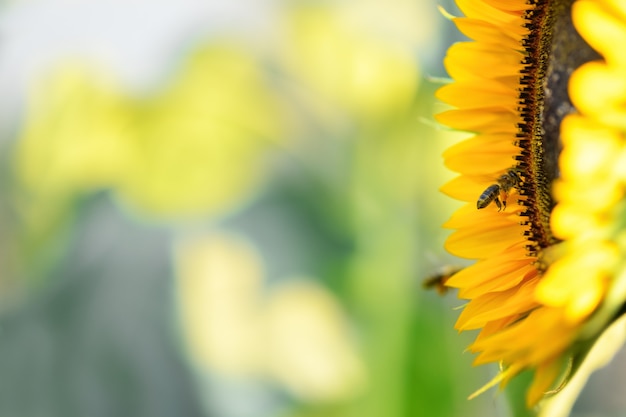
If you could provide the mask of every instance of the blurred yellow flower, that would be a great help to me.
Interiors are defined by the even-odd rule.
[[[369,33],[365,28],[359,27],[348,20],[349,14],[344,15],[322,6],[308,6],[294,7],[292,12],[286,16],[283,26],[284,34],[283,39],[287,40],[282,58],[285,68],[301,83],[315,90],[321,98],[327,100],[326,107],[343,109],[356,115],[358,120],[366,122],[400,114],[407,109],[413,99],[419,78],[417,62],[412,49],[406,44]]]
[[[300,278],[293,279],[266,289],[262,261],[254,248],[240,239],[226,234],[212,234],[203,237],[184,240],[177,246],[176,257],[180,316],[188,347],[194,359],[204,370],[237,377],[269,376],[303,401],[324,403],[344,400],[354,397],[365,385],[365,369],[352,341],[347,337],[349,333],[347,319],[337,299],[314,281]]]
[[[18,144],[17,169],[21,180],[26,188],[50,197],[63,198],[74,193],[108,186],[121,181],[133,159],[132,139],[133,103],[122,95],[111,80],[104,76],[97,78],[89,75],[77,66],[69,64],[66,68],[53,77],[44,81],[32,91],[26,114],[25,128]]]
[[[248,244],[227,235],[216,235],[181,242],[176,249],[176,267],[179,313],[188,347],[193,358],[204,366],[226,374],[248,376],[261,372],[264,349],[260,342],[262,335],[261,317],[264,307],[260,295],[263,289],[264,273],[259,255]]]
[[[282,131],[282,120],[276,99],[255,56],[250,51],[224,46],[214,46],[194,53],[172,85],[142,106],[135,121],[138,132],[134,145],[136,157],[125,181],[118,187],[121,194],[145,209],[166,214],[224,213],[256,190],[267,173],[264,164],[263,154],[288,138]]]
[[[68,66],[33,92],[23,135],[18,144],[18,172],[24,184],[34,195],[49,200],[70,198],[78,194],[104,188],[111,188],[126,201],[146,212],[161,216],[212,215],[230,209],[248,196],[262,183],[265,174],[263,155],[287,137],[283,134],[279,109],[262,70],[251,51],[222,44],[195,51],[165,90],[146,98],[131,97],[123,93],[120,86],[77,65]]]
[[[475,363],[499,362],[503,368],[494,380],[478,392],[498,383],[504,384],[524,369],[534,369],[534,378],[527,394],[527,404],[532,407],[552,388],[569,363],[575,370],[588,351],[588,342],[595,340],[614,318],[626,300],[622,279],[626,249],[623,229],[625,180],[623,173],[626,121],[623,103],[626,96],[626,62],[619,39],[626,39],[626,10],[620,2],[606,0],[550,1],[456,0],[466,17],[453,19],[460,30],[475,41],[452,45],[444,63],[455,82],[438,90],[437,97],[458,108],[437,115],[440,122],[454,128],[473,132],[477,135],[452,147],[444,154],[447,166],[461,175],[444,186],[442,191],[466,203],[444,226],[455,230],[445,244],[450,253],[479,261],[453,276],[446,284],[460,289],[459,296],[470,300],[456,323],[460,330],[481,329],[470,350],[478,353]],[[501,209],[494,204],[475,208],[479,199],[509,202]],[[573,70],[568,94],[566,81]]]
[[[350,334],[345,314],[338,300],[329,292],[309,279],[295,278],[291,282],[283,284],[270,293],[266,304],[267,312],[266,320],[268,343],[268,365],[270,373],[302,399],[313,402],[336,402],[353,398],[363,390],[366,380],[364,365],[354,345],[347,336]]]

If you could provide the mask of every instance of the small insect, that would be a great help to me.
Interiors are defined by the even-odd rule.
[[[506,208],[506,201],[510,190],[520,184],[521,180],[520,176],[515,170],[511,169],[505,174],[499,177],[496,183],[489,186],[480,196],[477,201],[477,209],[482,209],[486,207],[494,201],[499,211],[504,211]]]
[[[440,295],[444,295],[448,290],[449,288],[445,286],[445,283],[455,274],[465,268],[464,267],[447,265],[443,267],[436,273],[426,278],[423,282],[423,288],[428,289],[435,289]]]

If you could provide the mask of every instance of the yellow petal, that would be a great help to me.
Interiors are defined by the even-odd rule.
[[[539,279],[531,279],[519,287],[495,293],[489,293],[478,297],[470,301],[466,306],[460,316],[455,326],[459,330],[477,329],[483,327],[487,322],[526,312],[539,305],[532,296],[537,285]]]
[[[513,50],[519,48],[519,40],[515,37],[503,32],[499,27],[489,22],[483,20],[470,18],[458,18],[453,20],[459,30],[468,37],[476,41],[487,44],[492,43],[496,43],[501,46],[509,48]]]
[[[610,66],[600,62],[590,62],[577,69],[571,77],[569,90],[572,101],[581,113],[598,120],[605,124],[626,127],[626,79],[623,68]]]
[[[515,51],[504,50],[497,46],[471,42],[463,42],[452,45],[448,50],[444,61],[444,65],[449,75],[458,81],[469,79],[492,79],[500,77],[509,77],[513,74],[518,74],[522,66],[520,62],[524,58],[521,54]]]
[[[520,36],[528,30],[521,26],[522,22],[521,16],[517,13],[508,13],[488,3],[474,0],[457,0],[456,2],[458,6],[467,17],[493,22],[507,29],[511,33],[516,34]]]
[[[446,103],[459,108],[485,108],[500,107],[515,112],[518,106],[518,100],[514,91],[512,91],[496,82],[485,82],[478,86],[476,82],[458,82],[442,86],[436,93],[436,97],[440,100]]]
[[[526,405],[530,408],[538,403],[552,387],[563,368],[563,362],[560,357],[544,363],[536,368],[533,381],[528,391],[526,399]]]
[[[578,31],[589,44],[596,50],[603,55],[610,65],[626,66],[626,56],[623,52],[623,45],[626,45],[626,22],[617,15],[613,14],[611,10],[607,10],[600,2],[592,1],[575,1],[572,7],[572,18],[575,26]]]
[[[473,259],[490,257],[495,255],[501,251],[503,246],[512,245],[520,241],[521,235],[519,225],[511,225],[507,227],[492,227],[485,229],[479,227],[457,231],[451,234],[445,244],[446,250],[455,255],[464,258]]]
[[[455,129],[473,132],[488,133],[512,133],[516,132],[516,124],[518,117],[515,112],[505,110],[501,108],[494,108],[490,109],[473,109],[451,110],[435,115],[436,120],[443,124]]]

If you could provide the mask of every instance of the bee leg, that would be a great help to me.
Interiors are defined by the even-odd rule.
[[[508,193],[505,191],[501,190],[501,192],[499,196],[499,198],[501,201],[502,206],[502,210],[498,210],[501,211],[505,211],[506,209],[506,204],[508,197]]]
[[[496,204],[496,206],[498,207],[498,211],[499,213],[502,209],[502,204],[500,199],[499,196],[496,196],[495,200],[494,200]]]

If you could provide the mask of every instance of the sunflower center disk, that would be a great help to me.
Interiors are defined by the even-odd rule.
[[[574,28],[571,17],[571,7],[574,0],[561,0],[555,1],[538,0],[530,2],[535,6],[525,13],[526,26],[530,33],[521,41],[525,51],[524,68],[521,72],[519,104],[520,119],[517,145],[523,150],[516,158],[524,180],[519,185],[520,193],[524,197],[519,203],[527,208],[520,215],[528,219],[522,223],[529,227],[525,234],[530,243],[527,247],[530,256],[537,256],[544,249],[558,242],[551,232],[550,225],[550,216],[554,203],[551,192],[551,185],[555,179],[559,177],[558,159],[562,146],[560,135],[560,126],[564,117],[575,112],[567,90],[569,79],[573,71],[584,63],[601,58],[580,36]]]

